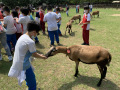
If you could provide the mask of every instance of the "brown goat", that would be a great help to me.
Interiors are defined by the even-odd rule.
[[[68,30],[69,36],[71,34],[72,30],[72,23],[75,21],[71,20],[66,24],[66,29],[65,34],[66,36],[66,32],[68,28]]]
[[[80,15],[76,15],[71,18],[71,20],[75,20],[75,23],[78,18],[79,20],[79,24],[81,20],[81,15],[79,14]]]
[[[78,45],[74,45],[70,47],[67,47],[69,48],[63,46],[51,47],[51,48],[47,54],[45,55],[48,57],[55,55],[58,53],[62,53],[66,54],[69,58],[70,59],[73,61],[75,61],[76,65],[75,69],[76,71],[74,76],[77,77],[78,73],[78,70],[79,62],[82,62],[86,64],[97,64],[98,67],[101,74],[101,77],[97,85],[98,86],[100,86],[102,82],[102,81],[106,76],[107,69],[107,65],[109,66],[110,61],[111,63],[111,54],[105,49],[99,46],[94,46]]]
[[[92,17],[94,14],[94,19],[96,14],[97,16],[98,14],[97,18],[98,16],[99,18],[99,11],[96,11],[92,12]]]

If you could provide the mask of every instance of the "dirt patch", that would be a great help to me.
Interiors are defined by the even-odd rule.
[[[120,14],[114,14],[111,16],[120,16]]]

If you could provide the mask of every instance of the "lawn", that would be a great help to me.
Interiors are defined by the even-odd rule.
[[[100,78],[100,73],[96,65],[91,65],[80,63],[79,68],[80,77],[76,78],[73,76],[75,71],[75,63],[67,58],[66,55],[62,54],[57,54],[56,56],[48,58],[47,60],[37,59],[35,59],[32,63],[35,69],[35,73],[37,82],[37,87],[42,89],[40,90],[120,90],[120,50],[120,22],[120,16],[111,16],[114,14],[120,14],[120,10],[112,9],[113,8],[108,9],[104,9],[98,8],[100,9],[93,9],[93,11],[98,10],[100,11],[100,17],[98,18],[92,18],[91,22],[90,37],[90,45],[95,46],[101,46],[109,50],[109,51],[112,55],[112,60],[109,67],[108,66],[108,70],[105,81],[104,79],[100,88],[96,86]],[[65,37],[64,33],[65,35],[65,30],[66,24],[75,13],[75,9],[70,9],[69,13],[70,17],[67,17],[66,13],[61,13],[62,17],[62,21],[61,30],[63,35],[64,36],[60,37],[60,43],[64,45],[64,46],[79,45],[83,42],[82,37],[82,30],[81,26],[78,26],[78,20],[77,23],[73,23],[72,31],[73,30],[71,37],[68,33]],[[26,90],[27,87],[24,81],[22,87],[18,86],[17,79],[11,78],[7,76],[9,69],[12,63],[7,60],[4,49],[2,49],[3,56],[4,61],[0,61],[0,90]],[[40,33],[39,37],[40,43],[41,44],[36,44],[36,45],[38,52],[45,54],[48,50],[50,48],[49,43],[50,45],[50,41],[47,36]],[[80,14],[83,15],[83,9],[80,9]],[[56,42],[55,43],[57,46]]]

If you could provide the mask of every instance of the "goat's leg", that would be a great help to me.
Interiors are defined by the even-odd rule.
[[[71,34],[72,32],[72,27],[71,29]]]
[[[101,77],[97,85],[99,87],[101,84],[104,77],[103,74],[103,67],[99,65],[97,65],[101,74]]]
[[[79,62],[77,61],[75,61],[76,65],[75,70],[75,75],[73,76],[77,77],[79,71],[78,70]]]
[[[99,14],[98,12],[98,16],[99,18]]]
[[[106,76],[107,71],[107,67],[105,65],[103,73],[103,78],[107,77]]]

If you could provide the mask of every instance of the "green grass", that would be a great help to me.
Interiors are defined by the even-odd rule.
[[[105,80],[103,80],[101,87],[98,88],[96,85],[98,82],[100,78],[100,74],[98,69],[96,65],[89,65],[81,63],[80,62],[79,68],[80,77],[76,78],[73,77],[75,70],[75,64],[74,62],[69,60],[64,54],[59,54],[53,57],[46,59],[48,60],[37,59],[32,63],[35,69],[35,73],[37,82],[38,84],[37,86],[43,90],[120,90],[120,40],[120,17],[116,16],[110,16],[113,14],[120,14],[120,10],[112,9],[102,9],[98,8],[100,9],[93,9],[93,11],[98,10],[100,11],[100,17],[98,18],[93,18],[91,21],[90,40],[90,45],[97,46],[101,46],[109,50],[112,55],[112,60],[108,69],[107,75]],[[82,37],[82,30],[81,26],[77,26],[79,25],[74,23],[72,28],[73,32],[71,36],[70,37],[67,32],[67,35],[68,36],[64,36],[66,24],[75,13],[75,9],[70,9],[69,13],[69,17],[66,16],[66,13],[61,13],[62,15],[62,22],[61,29],[63,36],[64,37],[60,37],[60,43],[64,45],[64,46],[79,45],[83,42]],[[24,81],[22,87],[18,86],[17,79],[11,78],[7,76],[9,69],[12,63],[8,62],[7,57],[8,56],[4,55],[5,51],[2,49],[3,56],[4,56],[4,60],[0,62],[0,90],[26,90],[27,87]],[[50,45],[49,47],[50,41],[47,36],[42,35],[42,33],[38,36],[41,44],[36,45],[38,51],[39,51],[44,54],[47,52],[50,47]],[[83,15],[83,9],[80,9],[80,14]]]

